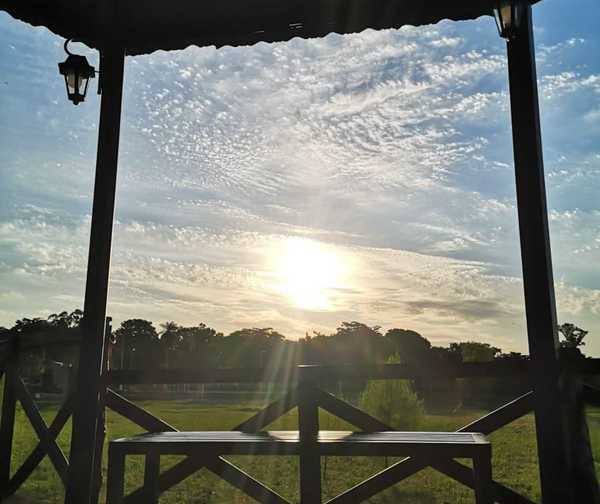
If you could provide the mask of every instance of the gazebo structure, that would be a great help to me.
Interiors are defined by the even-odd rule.
[[[242,46],[264,41],[269,42],[284,41],[297,37],[321,37],[333,32],[341,34],[359,32],[367,28],[382,29],[433,24],[445,19],[466,20],[496,13],[507,47],[517,198],[530,359],[526,373],[531,376],[543,504],[579,504],[597,500],[598,490],[581,468],[590,461],[580,461],[577,446],[583,437],[573,429],[576,411],[566,399],[565,368],[560,362],[546,200],[532,23],[532,5],[537,1],[513,0],[432,1],[428,0],[222,0],[215,1],[178,0],[0,0],[0,7],[17,19],[36,26],[44,26],[64,38],[80,41],[100,51],[101,105],[93,207],[76,403],[73,409],[73,429],[66,484],[66,504],[89,504],[95,500],[95,466],[102,455],[97,440],[101,415],[102,366],[105,338],[106,310],[118,157],[122,94],[125,57],[151,53],[157,50],[175,50],[190,46]],[[531,502],[500,490],[494,497],[499,502]],[[0,455],[0,485],[9,482],[10,463],[2,462],[3,451]],[[3,428],[0,432],[0,444],[12,440],[3,412]],[[38,429],[50,456],[53,442],[50,432]],[[452,476],[460,480],[460,470]]]

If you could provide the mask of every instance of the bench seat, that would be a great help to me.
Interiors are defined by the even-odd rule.
[[[412,432],[386,431],[370,433],[343,431],[320,431],[318,435],[303,441],[314,445],[321,456],[424,456],[432,452],[436,457],[453,458],[461,457],[470,458],[489,448],[489,443],[484,435],[477,433],[447,432]],[[176,432],[151,433],[112,441],[111,447],[127,454],[191,455],[199,451],[203,453],[212,452],[219,455],[299,455],[302,444],[298,431],[274,431],[254,433],[247,433],[236,431],[190,431]]]
[[[483,434],[464,432],[417,432],[383,431],[375,432],[321,431],[313,435],[300,436],[299,431],[274,431],[251,433],[236,431],[190,431],[151,433],[113,440],[109,445],[108,504],[121,504],[124,497],[125,456],[130,455],[146,455],[146,465],[144,477],[145,503],[158,504],[159,493],[160,457],[164,455],[184,455],[203,458],[207,464],[223,455],[300,455],[301,484],[303,459],[316,468],[316,477],[320,479],[319,460],[320,456],[411,456],[432,464],[438,461],[456,458],[470,458],[473,462],[473,479],[477,504],[492,504],[491,489],[491,445]],[[307,482],[301,489],[301,504],[320,504],[320,485],[315,484],[318,491],[310,491],[303,496],[302,488],[309,489],[314,483]],[[278,503],[287,502],[279,496],[272,494],[258,498],[263,503]],[[244,484],[237,487],[249,490]]]

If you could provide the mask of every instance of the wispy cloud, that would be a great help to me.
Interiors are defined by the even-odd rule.
[[[343,320],[356,319],[375,324],[415,328],[439,344],[465,337],[488,341],[508,349],[525,350],[524,319],[513,175],[505,55],[490,18],[474,22],[329,37],[244,48],[197,48],[128,59],[109,311],[117,321],[130,316],[209,323],[225,331],[242,326],[270,325],[295,338],[311,330],[330,330]],[[81,306],[87,249],[98,101],[93,97],[77,110],[65,104],[54,64],[62,58],[59,41],[43,30],[27,28],[2,15],[3,37],[12,41],[0,51],[0,70],[10,73],[9,92],[2,95],[1,142],[13,149],[0,149],[4,197],[0,199],[0,323],[9,324],[16,318]],[[592,329],[600,324],[600,278],[593,265],[598,263],[600,211],[597,202],[599,148],[597,142],[600,69],[580,61],[597,39],[573,28],[558,39],[543,36],[537,48],[560,316]],[[351,272],[339,286],[328,288],[328,308],[303,309],[283,294],[276,281],[276,255],[290,237],[300,237],[336,254]],[[27,65],[20,64],[16,54],[27,54]]]

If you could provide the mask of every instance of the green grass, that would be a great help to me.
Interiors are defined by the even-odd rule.
[[[529,414],[490,436],[493,444],[493,469],[495,478],[534,500],[539,500],[540,493],[537,469],[533,418]],[[207,406],[185,401],[144,401],[137,403],[181,430],[225,430],[230,429],[260,409],[259,404],[221,405]],[[466,504],[474,501],[471,491],[432,470],[424,470],[368,501],[379,504],[395,503],[428,504]],[[163,495],[159,502],[173,504],[190,503],[194,504],[245,503],[255,502],[209,473],[201,471]],[[267,484],[293,502],[297,500],[297,460],[293,457],[240,457],[229,458],[249,473]],[[325,467],[323,486],[324,499],[330,498],[384,468],[385,458],[355,458],[330,457],[322,462]],[[18,493],[40,504],[61,503],[63,498],[62,486],[49,461],[46,457],[43,462]],[[36,437],[20,408],[17,413],[13,462],[13,471],[36,445]],[[453,430],[481,416],[484,412],[471,411],[448,416],[427,415],[414,430]],[[140,432],[139,428],[109,410],[107,417],[107,438],[112,439]],[[142,482],[143,460],[139,457],[129,457],[126,472],[126,488],[131,491]],[[593,446],[600,448],[600,411],[592,410],[588,416]],[[349,425],[323,412],[320,420],[322,429],[349,429]],[[296,414],[295,410],[276,421],[270,428],[285,430],[296,428]],[[67,455],[70,434],[69,423],[58,438],[59,445]],[[41,405],[42,415],[49,424],[57,410],[56,405]],[[161,464],[164,469],[176,462],[179,457],[165,457]]]

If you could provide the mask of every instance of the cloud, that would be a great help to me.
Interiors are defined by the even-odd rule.
[[[466,24],[442,23],[434,27],[382,31],[240,48],[199,48],[127,59],[126,80],[109,309],[116,321],[132,316],[195,323],[203,320],[226,332],[245,325],[273,326],[294,338],[311,329],[330,331],[343,320],[356,319],[386,327],[412,327],[440,344],[467,336],[510,349],[525,349],[523,305],[512,160],[505,53],[489,18]],[[0,23],[30,61],[18,69],[16,84],[0,124],[1,141],[12,148],[0,149],[4,192],[0,202],[0,276],[5,294],[0,322],[10,324],[15,317],[81,306],[84,286],[98,106],[94,97],[76,111],[58,98],[64,92],[48,62],[63,58],[54,38],[43,31],[22,28],[2,16]],[[579,317],[590,327],[598,324],[597,294],[600,278],[591,265],[598,263],[598,147],[593,136],[596,108],[588,105],[600,92],[597,69],[568,63],[589,45],[588,38],[569,35],[539,47],[540,89],[560,318]],[[351,277],[326,293],[332,301],[328,309],[301,309],[285,296],[274,280],[274,250],[291,237],[311,240],[336,253],[352,271]],[[17,61],[4,48],[0,61]]]

